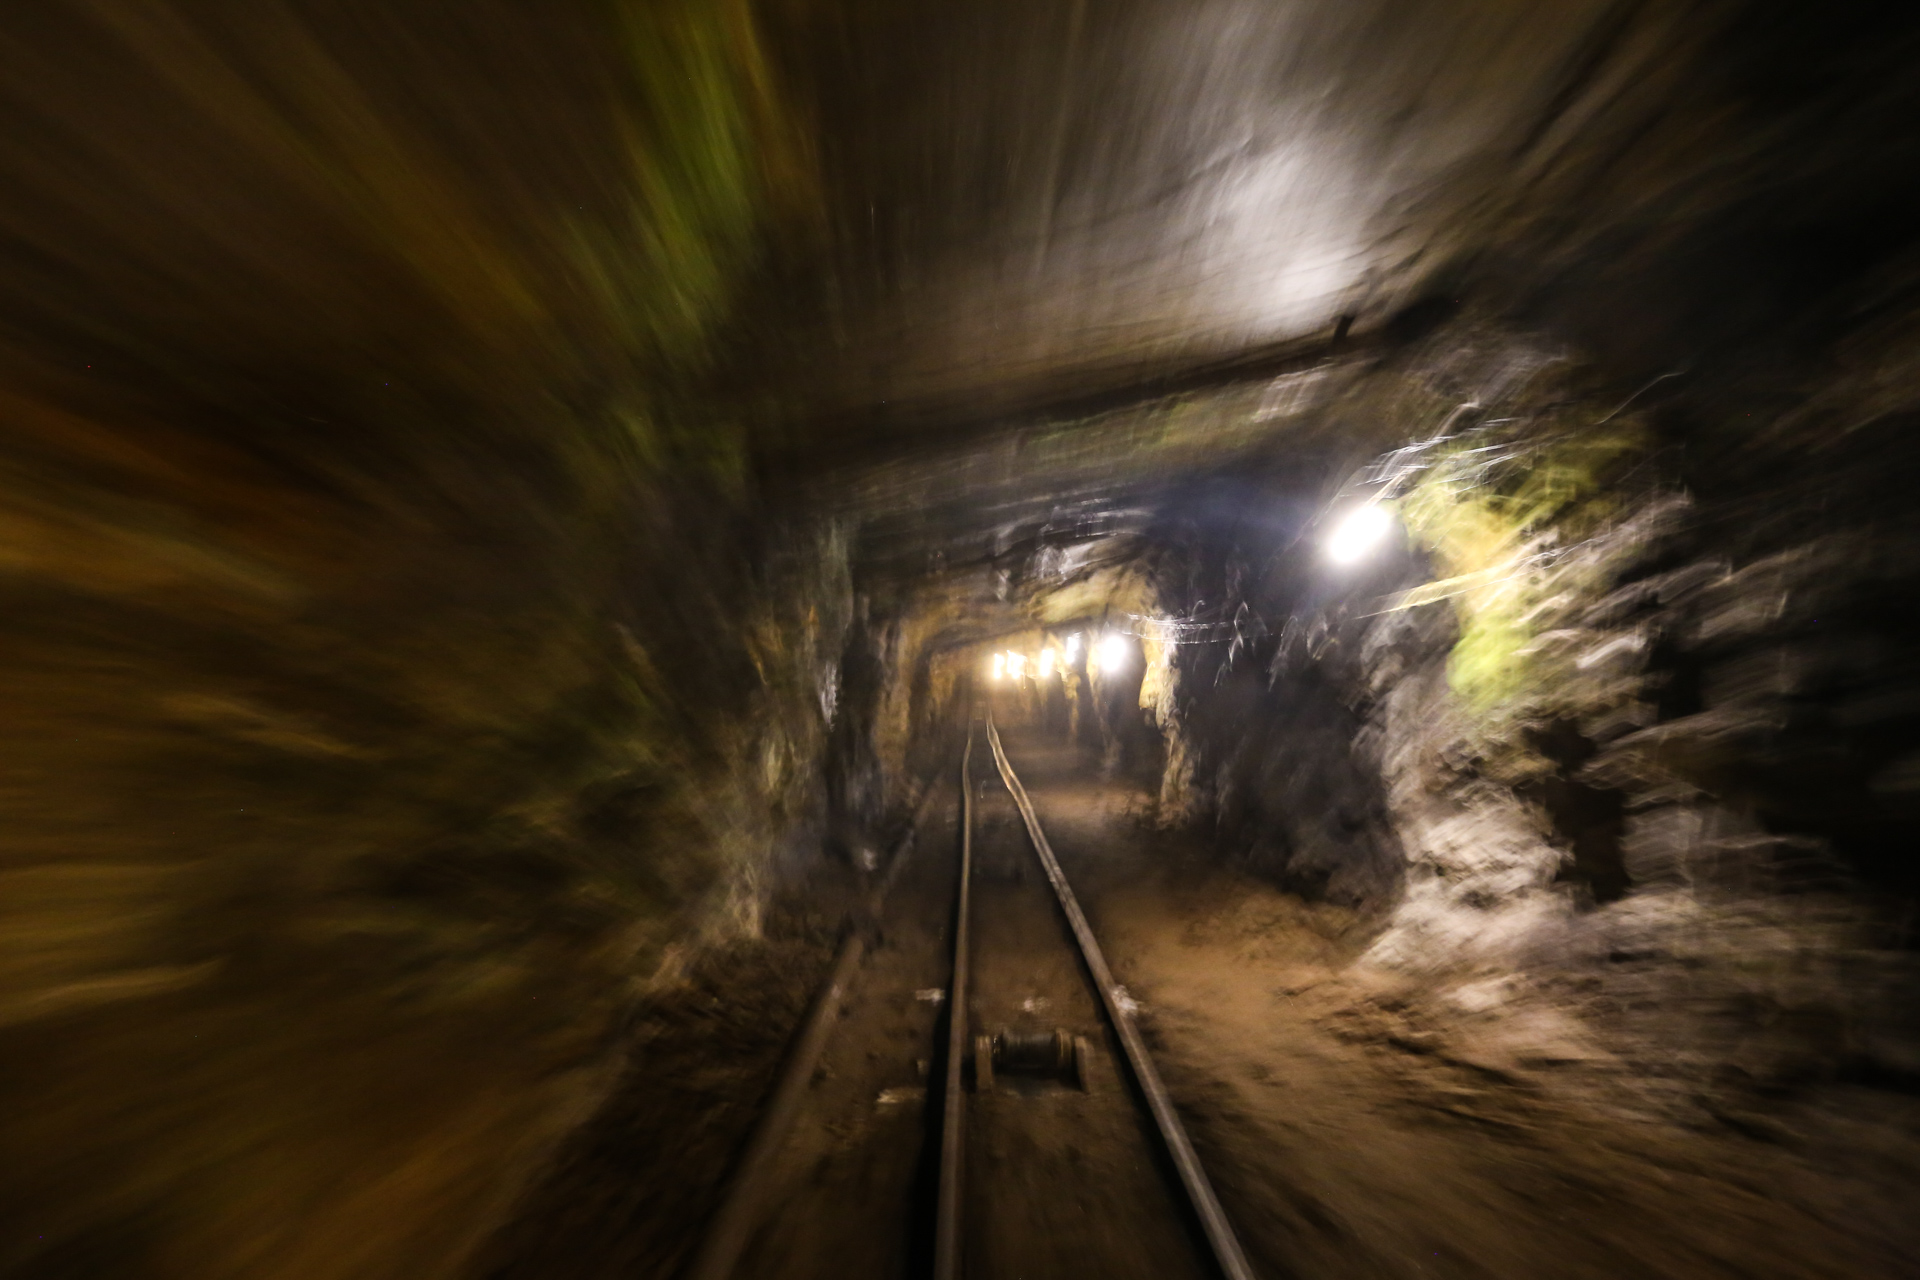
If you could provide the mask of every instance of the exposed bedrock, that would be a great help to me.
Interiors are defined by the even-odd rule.
[[[1679,1105],[1719,1106],[1719,1093],[1808,1088],[1837,1081],[1912,1082],[1920,1041],[1911,1011],[1913,890],[1903,777],[1914,712],[1900,698],[1917,655],[1902,603],[1913,592],[1912,518],[1887,465],[1900,420],[1870,420],[1843,434],[1836,426],[1811,458],[1793,448],[1731,483],[1661,446],[1654,420],[1614,414],[1602,430],[1567,431],[1567,419],[1607,417],[1611,404],[1581,397],[1565,363],[1493,394],[1457,387],[1487,428],[1457,421],[1455,441],[1388,458],[1408,535],[1408,558],[1362,573],[1274,558],[1257,536],[1216,537],[1181,569],[1237,638],[1184,647],[1174,733],[1192,746],[1192,783],[1220,847],[1305,892],[1366,905],[1377,923],[1367,962],[1443,984],[1498,973],[1586,1024],[1594,1038]]]

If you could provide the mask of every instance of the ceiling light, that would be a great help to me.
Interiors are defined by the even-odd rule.
[[[1327,536],[1324,547],[1327,557],[1337,564],[1352,564],[1363,558],[1379,546],[1394,527],[1394,516],[1384,507],[1374,502],[1352,510],[1337,521]]]

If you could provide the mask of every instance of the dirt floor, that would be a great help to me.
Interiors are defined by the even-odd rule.
[[[564,1148],[545,1177],[524,1196],[513,1218],[485,1247],[472,1273],[490,1280],[620,1280],[677,1275],[695,1246],[721,1186],[772,1087],[795,1028],[828,971],[849,894],[845,885],[832,884],[774,912],[766,937],[707,953],[686,976],[637,1008],[628,1031],[625,1076],[592,1120]]]
[[[1913,1276],[1915,1240],[1899,1204],[1914,1170],[1820,1161],[1802,1147],[1636,1115],[1608,1055],[1545,1009],[1474,1019],[1420,986],[1352,965],[1371,929],[1349,911],[1306,903],[1220,863],[1191,839],[1154,830],[1146,791],[1100,778],[1095,762],[1040,734],[1008,733],[1007,749],[1116,973],[1143,1008],[1141,1022],[1173,1097],[1258,1274],[1273,1277],[1834,1277]],[[974,990],[969,1009],[975,1031],[1066,1029],[1091,1041],[1090,1090],[1069,1081],[1001,1077],[991,1092],[971,1091],[964,1241],[970,1278],[1201,1277],[1214,1271],[1134,1092],[1016,813],[983,748],[976,752]],[[784,1154],[775,1198],[744,1254],[739,1276],[790,1279],[917,1276],[927,1271],[957,849],[957,778],[930,795],[917,837]],[[681,1266],[752,1112],[739,1098],[764,1096],[781,1042],[764,1028],[791,1026],[802,981],[817,981],[820,951],[761,957],[670,1012],[610,1122],[527,1214],[507,1277],[671,1276]],[[739,981],[759,982],[760,1016],[739,1022],[722,1009]]]
[[[1887,1199],[1912,1193],[1914,1172],[1862,1165],[1845,1175],[1779,1143],[1632,1118],[1604,1051],[1542,1009],[1496,1023],[1440,1008],[1431,992],[1350,966],[1366,929],[1342,910],[1312,906],[1216,864],[1198,848],[1146,826],[1147,794],[1099,782],[1083,760],[1044,740],[1009,738],[1009,752],[1118,976],[1145,1007],[1143,1022],[1164,1076],[1256,1269],[1263,1275],[1313,1277],[1887,1277],[1920,1274],[1913,1233]]]

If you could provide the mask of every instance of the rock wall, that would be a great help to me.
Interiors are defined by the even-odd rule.
[[[0,358],[4,741],[0,774],[10,810],[0,866],[0,1041],[9,1066],[0,1135],[0,1272],[18,1276],[427,1277],[452,1275],[620,1068],[621,1027],[647,992],[674,983],[704,948],[756,935],[777,887],[818,844],[820,779],[852,604],[846,547],[832,522],[772,517],[744,464],[745,424],[719,418],[701,386],[710,343],[785,196],[781,115],[744,6],[676,0],[663,4],[397,11],[323,23],[292,6],[140,4],[0,16],[16,121]]]
[[[1196,752],[1196,789],[1222,848],[1305,893],[1372,907],[1377,930],[1363,962],[1424,986],[1491,980],[1574,1019],[1623,1066],[1643,1102],[1696,1114],[1751,1116],[1751,1097],[1849,1082],[1910,1089],[1920,1038],[1910,999],[1916,980],[1909,773],[1920,705],[1909,697],[1916,528],[1894,460],[1907,411],[1827,394],[1828,413],[1737,440],[1695,438],[1696,461],[1718,446],[1739,452],[1695,471],[1670,443],[1684,408],[1642,417],[1594,389],[1592,368],[1539,340],[1459,328],[1374,373],[1418,448],[1386,454],[1365,476],[1398,509],[1408,543],[1358,571],[1313,564],[1312,530],[1271,573],[1247,575],[1239,600],[1258,621],[1184,655],[1179,715]],[[1232,539],[1205,549],[1200,577],[1225,583],[1263,551]],[[1337,469],[1323,491],[1336,507],[1351,488]]]

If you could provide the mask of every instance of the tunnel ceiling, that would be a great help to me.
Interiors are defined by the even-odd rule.
[[[1566,139],[1542,137],[1609,50],[1611,7],[1603,3],[1501,6],[1438,4],[1289,5],[1068,0],[1064,3],[869,7],[835,25],[848,71],[821,82],[825,145],[838,221],[838,275],[845,287],[844,338],[864,356],[835,371],[837,394],[873,402],[977,395],[992,385],[1095,381],[1108,369],[1196,361],[1331,330],[1342,314],[1377,315],[1405,302],[1437,265],[1473,239],[1516,153],[1549,153]]]
[[[1907,207],[1914,184],[1904,131],[1872,127],[1910,114],[1911,78],[1888,74],[1870,94],[1844,90],[1865,65],[1895,68],[1910,51],[1889,17],[1857,4],[1817,16],[1782,4],[1476,3],[1466,0],[1278,5],[1247,0],[995,0],[991,3],[788,5],[778,25],[787,69],[815,113],[826,192],[826,249],[806,289],[809,342],[754,348],[753,361],[832,426],[833,444],[925,443],[924,434],[1085,396],[1137,390],[1249,355],[1312,356],[1347,318],[1357,335],[1468,294],[1563,322],[1616,357],[1623,376],[1667,366],[1817,303],[1834,279],[1871,267],[1899,236],[1858,235],[1859,209]]]
[[[1050,546],[1052,559],[1073,568],[1092,555],[1092,544],[1108,545],[1144,529],[1189,477],[1201,474],[1252,470],[1311,487],[1317,478],[1314,464],[1344,452],[1329,436],[1343,434],[1323,412],[1364,365],[1363,359],[1323,357],[1309,366],[1265,377],[1237,377],[1215,385],[1096,411],[1009,416],[982,427],[831,475],[809,498],[824,509],[839,509],[863,525],[858,560],[877,576],[897,579],[932,570],[972,568],[1009,556],[1034,557]],[[1347,446],[1384,435],[1361,430]]]
[[[1623,396],[1663,375],[1708,418],[1720,385],[1767,380],[1859,321],[1859,295],[1914,277],[1901,245],[1920,198],[1910,140],[1912,34],[1870,5],[1816,17],[1784,4],[1481,3],[1470,0],[1277,5],[1246,0],[994,0],[990,3],[790,5],[774,10],[774,44],[818,143],[822,220],[771,275],[766,312],[743,327],[747,386],[797,419],[764,452],[769,475],[861,525],[860,561],[880,579],[953,569],[1019,577],[1039,548],[1143,530],[1190,481],[1254,468],[1266,492],[1323,500],[1340,476],[1424,425],[1344,405],[1367,375],[1463,308],[1572,343]],[[1107,537],[1100,555],[1132,554],[1148,544]]]

